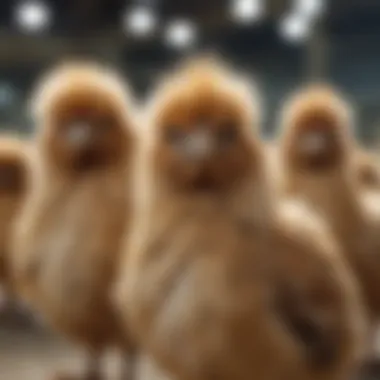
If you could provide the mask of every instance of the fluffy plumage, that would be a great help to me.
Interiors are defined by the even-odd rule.
[[[311,88],[300,92],[293,101],[288,104],[288,111],[292,116],[286,125],[285,138],[282,142],[282,149],[281,159],[287,172],[287,188],[292,196],[300,197],[318,212],[330,225],[341,247],[358,280],[373,323],[373,328],[377,326],[380,310],[379,285],[379,264],[380,260],[379,251],[380,242],[378,231],[380,224],[380,198],[377,191],[367,191],[375,189],[374,178],[374,161],[368,161],[369,156],[358,150],[350,130],[350,126],[353,122],[352,118],[345,117],[350,111],[350,107],[339,94],[332,89],[328,89],[328,94],[321,103],[314,101],[321,91],[317,88]],[[300,134],[316,131],[314,126],[303,122],[311,113],[315,115],[316,109],[321,114],[331,115],[331,119],[325,121],[324,130],[331,130],[330,137],[335,136],[328,146],[334,146],[333,152],[329,153],[337,160],[325,161],[330,163],[321,171],[311,167],[301,172],[299,162],[293,160],[289,147],[297,145]],[[323,146],[317,155],[325,156],[326,150]]]
[[[11,281],[9,269],[9,264],[10,246],[13,227],[19,213],[28,190],[29,172],[29,159],[28,155],[29,147],[29,143],[12,136],[3,136],[0,136],[0,283],[6,288],[11,287]]]
[[[125,255],[117,291],[117,299],[127,325],[132,327],[140,343],[170,373],[180,380],[241,380],[256,377],[262,379],[344,379],[354,366],[365,324],[353,280],[341,259],[336,246],[322,225],[297,205],[277,205],[268,176],[263,146],[254,132],[260,125],[259,104],[247,89],[245,81],[217,62],[196,61],[175,74],[158,89],[148,114],[148,127],[139,169],[140,189],[150,189],[142,198],[139,191],[136,198],[138,218]]]
[[[32,188],[15,236],[13,268],[18,289],[25,298],[53,327],[84,346],[96,359],[95,364],[99,364],[98,357],[108,345],[116,344],[128,351],[132,347],[129,337],[123,334],[119,328],[119,322],[110,299],[109,292],[118,261],[121,235],[129,223],[129,178],[135,142],[134,117],[129,91],[123,84],[123,80],[103,67],[85,63],[71,63],[59,67],[44,78],[33,97],[35,102],[33,110],[37,126],[36,144]],[[89,368],[88,377],[99,376],[98,372],[92,373]]]
[[[364,149],[358,152],[358,169],[359,183],[364,185],[364,189],[378,191],[380,190],[380,166],[379,159],[376,154],[366,151]]]
[[[332,89],[311,88],[298,93],[295,98],[290,101],[285,112],[285,116],[284,135],[281,146],[281,158],[287,175],[287,187],[293,195],[300,196],[316,209],[330,224],[358,276],[361,282],[373,315],[377,315],[380,310],[380,301],[377,290],[379,285],[377,271],[379,256],[377,252],[377,248],[380,241],[376,236],[379,221],[377,216],[379,207],[373,207],[378,197],[374,195],[370,197],[366,196],[363,187],[363,180],[358,174],[363,167],[354,139],[350,131],[353,120],[347,116],[350,112],[350,107],[339,94]],[[310,134],[319,137],[322,141],[320,148],[311,152],[314,161],[326,163],[323,167],[305,166],[310,158],[310,151],[294,160],[295,152],[302,146],[299,142],[302,137]],[[308,121],[317,113],[323,120],[318,127]]]

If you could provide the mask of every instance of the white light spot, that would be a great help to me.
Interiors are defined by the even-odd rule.
[[[240,23],[253,23],[258,21],[263,18],[264,12],[264,2],[261,0],[233,0],[231,6],[231,13],[234,20]]]
[[[303,16],[303,17],[314,18],[315,18],[321,15],[325,10],[325,8],[326,4],[324,0],[294,0],[295,2],[294,8],[294,12]]]
[[[298,14],[293,14],[284,17],[280,23],[280,33],[284,39],[290,42],[302,42],[306,40],[310,36],[311,30],[311,23],[309,19]]]
[[[197,34],[195,25],[191,22],[187,20],[177,20],[171,22],[168,26],[166,30],[165,36],[167,44],[174,48],[181,49],[189,48],[195,43],[196,39],[196,34]]]
[[[155,14],[153,10],[146,6],[139,6],[129,11],[125,14],[123,23],[124,23],[125,30],[129,31],[133,34],[137,36],[142,37],[152,34],[155,29],[157,25],[157,19]]]
[[[41,31],[45,29],[50,25],[51,19],[51,14],[50,10],[45,3],[39,0],[26,0],[19,5],[16,9],[15,16],[15,20],[19,27],[27,32],[36,32]]]

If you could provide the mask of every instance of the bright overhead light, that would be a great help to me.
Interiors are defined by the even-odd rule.
[[[231,12],[233,19],[240,23],[250,23],[258,21],[263,18],[264,12],[264,0],[232,0],[231,7]]]
[[[180,49],[189,48],[195,43],[196,39],[197,31],[195,25],[191,22],[187,20],[175,20],[170,23],[167,27],[165,34],[166,42],[172,47]]]
[[[36,32],[41,31],[45,29],[50,25],[51,19],[51,13],[49,8],[43,1],[37,0],[26,0],[19,4],[15,12],[15,20],[19,27],[27,32]]]
[[[324,12],[326,4],[324,0],[294,0],[294,12],[298,14],[300,14],[305,17],[309,17],[313,18],[317,17]]]
[[[280,33],[283,38],[288,41],[296,43],[305,41],[310,35],[312,26],[309,19],[298,14],[293,14],[285,17],[281,20],[279,28]]]
[[[154,30],[157,24],[157,19],[153,9],[146,6],[138,6],[131,10],[126,13],[123,21],[125,29],[129,31],[134,35],[143,37],[151,34]]]

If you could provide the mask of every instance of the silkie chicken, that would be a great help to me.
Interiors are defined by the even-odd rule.
[[[136,140],[135,114],[132,96],[121,78],[105,67],[85,62],[70,62],[55,68],[43,78],[32,98],[32,109],[37,129],[32,186],[14,236],[12,267],[17,288],[21,295],[48,324],[83,347],[89,359],[82,378],[90,380],[102,378],[101,356],[108,347],[116,346],[130,356],[128,370],[122,374],[127,380],[133,376],[134,348],[131,337],[120,329],[119,319],[112,303],[110,292],[119,258],[121,239],[130,222],[130,176]],[[72,379],[70,375],[58,375],[59,379]]]
[[[125,240],[125,250],[116,291],[116,299],[127,329],[131,328],[139,344],[174,378],[182,380],[270,380],[288,380],[345,379],[355,369],[366,331],[366,320],[353,276],[343,261],[337,246],[322,222],[311,218],[303,208],[279,203],[273,191],[262,144],[256,135],[260,124],[260,101],[243,79],[216,59],[195,59],[177,70],[158,87],[147,107],[145,138],[136,169],[136,205],[134,225]]]

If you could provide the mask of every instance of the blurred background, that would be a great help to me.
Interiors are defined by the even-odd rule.
[[[380,139],[380,47],[380,0],[175,0],[0,0],[0,128],[16,130],[25,133],[32,131],[32,125],[25,110],[25,102],[36,79],[48,67],[64,58],[82,56],[108,62],[116,66],[130,79],[138,94],[144,95],[161,72],[169,67],[176,60],[195,51],[211,50],[220,52],[243,69],[258,76],[265,93],[268,115],[265,131],[269,137],[275,128],[275,112],[282,98],[303,82],[317,78],[330,81],[344,90],[358,110],[358,134],[367,144],[376,145]]]

